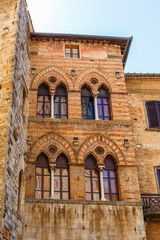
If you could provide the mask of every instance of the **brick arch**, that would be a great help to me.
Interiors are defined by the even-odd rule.
[[[39,72],[32,80],[30,86],[31,90],[32,88],[36,89],[38,88],[40,79],[46,74],[47,74],[54,71],[55,72],[62,76],[66,81],[69,87],[69,89],[72,89],[73,88],[73,84],[71,80],[65,72],[58,68],[54,66],[50,66],[52,67],[48,67]]]
[[[124,163],[126,163],[126,160],[124,155],[116,143],[114,143],[111,139],[104,136],[100,134],[96,134],[91,137],[90,137],[82,143],[83,144],[79,147],[78,154],[78,161],[82,163],[83,161],[84,163],[84,159],[86,154],[87,149],[93,144],[98,141],[100,141],[106,144],[106,146],[110,147],[113,151],[115,154],[117,160],[117,164]]]
[[[68,154],[69,157],[71,162],[75,161],[75,155],[74,151],[71,146],[69,142],[63,137],[59,135],[54,133],[55,132],[51,132],[49,133],[48,133],[42,136],[34,142],[34,143],[31,147],[29,151],[30,151],[28,155],[29,159],[29,161],[35,161],[35,157],[37,156],[37,153],[39,153],[40,149],[40,146],[44,144],[46,142],[48,142],[53,139],[62,145]],[[43,153],[43,149],[41,149],[41,150]]]
[[[91,68],[89,69],[88,69],[81,73],[79,77],[78,77],[76,81],[75,88],[76,90],[80,90],[82,84],[84,79],[87,75],[96,73],[97,74],[104,78],[105,82],[107,83],[108,87],[111,90],[109,91],[113,91],[113,90],[115,87],[114,81],[109,78],[107,74],[95,68]]]

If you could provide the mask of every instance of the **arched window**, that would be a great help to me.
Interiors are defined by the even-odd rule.
[[[98,112],[98,116],[99,120],[109,120],[111,119],[110,110],[109,95],[109,91],[102,87],[100,89],[99,87],[99,91],[98,89],[99,93],[97,98]]]
[[[107,156],[104,161],[105,167],[105,168],[103,172],[103,176],[104,190],[105,199],[112,201],[116,201],[118,200],[118,196],[117,181],[117,176],[115,163],[112,157]]]
[[[82,115],[82,119],[90,119],[90,120],[94,119],[94,100],[92,96],[91,90],[88,87],[84,86],[83,88],[82,86],[81,93],[81,101]]]
[[[99,173],[97,169],[97,166],[95,158],[91,155],[90,155],[86,158],[85,163],[85,184],[86,200],[100,200],[100,190]]]
[[[37,116],[43,118],[50,118],[51,114],[51,98],[49,94],[49,88],[44,84],[43,84],[39,87],[38,91],[37,104]]]
[[[40,198],[45,199],[49,199],[50,197],[50,173],[48,157],[43,153],[37,157],[36,162],[35,184],[35,198],[40,199]]]
[[[61,86],[57,87],[55,96],[54,101],[54,114],[55,118],[67,119],[67,95],[66,88],[64,86],[60,85]]]
[[[69,174],[68,161],[67,157],[63,154],[60,154],[57,159],[56,162],[56,166],[54,176],[54,195],[56,199],[69,199]]]

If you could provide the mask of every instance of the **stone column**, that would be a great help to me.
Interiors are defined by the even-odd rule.
[[[54,118],[54,98],[55,92],[52,88],[50,91],[51,99],[51,118]]]
[[[105,167],[104,165],[98,165],[98,169],[100,174],[100,181],[101,195],[101,201],[106,201],[105,197],[104,196],[104,189],[103,176],[103,171]]]
[[[50,198],[53,199],[54,199],[54,169],[56,165],[56,164],[51,163],[50,165],[51,175],[51,194]]]
[[[98,91],[94,91],[96,92],[93,92],[94,102],[94,106],[95,110],[94,108],[95,112],[95,120],[99,120],[98,115],[98,108],[97,101]]]

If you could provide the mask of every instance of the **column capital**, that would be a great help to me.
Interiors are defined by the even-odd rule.
[[[97,97],[99,93],[99,91],[93,91],[92,94],[93,97]]]
[[[54,89],[50,89],[50,93],[51,97],[53,95],[55,95],[55,90]]]
[[[105,165],[101,165],[103,164],[99,165],[98,164],[98,169],[101,173],[104,169],[105,167]]]
[[[51,170],[55,170],[53,169],[57,166],[56,165],[55,163],[50,163],[49,166]]]

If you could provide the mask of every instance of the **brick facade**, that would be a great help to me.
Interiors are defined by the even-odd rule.
[[[159,183],[156,175],[158,166],[160,169],[160,151],[159,128],[150,128],[145,101],[160,101],[159,75],[124,74],[124,66],[131,42],[131,38],[117,38],[93,36],[33,33],[33,27],[27,10],[25,1],[10,1],[4,0],[0,7],[1,11],[0,16],[3,22],[0,39],[1,46],[0,65],[1,70],[0,95],[0,124],[1,128],[0,149],[0,239],[24,239],[28,240],[35,239],[43,240],[54,239],[60,240],[74,239],[143,240],[157,240],[160,222],[158,212],[148,211],[143,213],[141,194],[159,194]],[[67,109],[67,119],[55,118],[54,111],[49,112],[48,116],[43,118],[37,115],[38,109],[38,96],[40,87],[44,84],[47,88],[50,95],[46,97],[50,102],[44,106],[54,108],[56,91],[60,85],[66,89]],[[68,159],[69,185],[69,200],[54,197],[54,183],[57,160],[61,155]],[[115,163],[118,201],[106,201],[103,195],[103,185],[105,161],[109,157]],[[99,183],[99,201],[87,201],[85,161],[90,155],[95,159]],[[41,178],[37,173],[37,159],[42,153],[48,161],[42,172],[47,172],[49,180],[48,185],[42,181],[43,187],[49,186],[49,197],[36,197],[37,178]],[[107,91],[109,120],[99,120],[96,111],[97,99],[101,86]],[[82,89],[85,85],[90,91],[93,103],[93,119],[83,119],[82,108]],[[78,49],[78,58],[65,57],[65,46]]]

